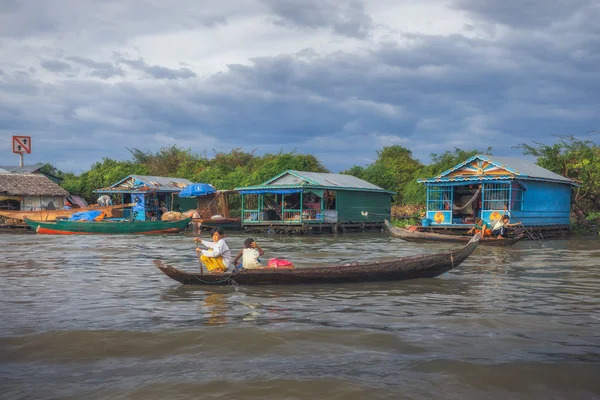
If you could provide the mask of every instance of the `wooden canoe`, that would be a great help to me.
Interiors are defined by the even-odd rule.
[[[360,282],[389,281],[436,277],[448,271],[461,264],[475,249],[479,243],[480,235],[476,235],[468,244],[459,250],[433,254],[412,256],[388,260],[355,263],[323,267],[284,269],[271,268],[244,270],[235,273],[213,274],[189,273],[180,270],[159,260],[154,260],[154,265],[170,278],[183,284],[206,285],[225,285],[229,284],[250,285],[283,284],[351,283]]]
[[[385,223],[391,235],[395,237],[403,239],[407,241],[424,242],[440,242],[463,243],[467,243],[473,236],[435,233],[429,232],[411,231],[407,229],[392,226],[386,219]],[[522,233],[510,238],[493,238],[487,237],[480,240],[480,245],[493,246],[511,246],[523,239],[526,235]]]
[[[62,235],[85,234],[155,234],[176,233],[186,228],[192,219],[188,218],[177,221],[107,221],[76,221],[60,220],[53,222],[48,222],[32,221],[25,218],[25,222],[38,234],[58,234]]]
[[[128,204],[124,204],[99,207],[101,206],[93,206],[82,208],[48,210],[26,211],[22,210],[12,211],[0,211],[0,216],[12,219],[21,220],[28,219],[34,221],[55,221],[57,217],[64,217],[69,218],[74,213],[96,210],[105,212],[109,218],[112,217],[112,210],[121,208],[132,207],[135,203],[130,203]]]

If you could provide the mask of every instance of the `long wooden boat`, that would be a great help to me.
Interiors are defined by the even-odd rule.
[[[412,256],[388,260],[355,263],[323,267],[284,269],[271,268],[244,270],[233,273],[212,274],[192,273],[182,271],[159,260],[154,260],[154,265],[170,278],[183,284],[206,285],[225,285],[229,284],[250,285],[284,284],[344,283],[404,280],[419,278],[431,278],[442,274],[458,266],[473,252],[480,242],[480,235],[476,235],[466,246],[459,250],[433,254]]]
[[[460,235],[456,235],[436,233],[429,232],[413,231],[406,229],[392,226],[386,219],[385,224],[392,236],[403,239],[407,241],[424,242],[439,242],[468,243],[472,236]],[[480,245],[493,246],[511,246],[523,239],[526,235],[522,233],[510,238],[495,238],[487,237],[480,240]]]
[[[176,233],[184,229],[189,224],[191,219],[187,218],[179,221],[107,221],[76,221],[60,220],[53,222],[48,222],[32,221],[26,218],[25,221],[37,234],[58,234],[62,235],[85,234],[153,234]]]
[[[112,210],[129,207],[133,207],[134,203],[130,203],[128,204],[124,204],[108,206],[93,206],[82,208],[75,208],[66,210],[64,209],[48,210],[26,211],[22,210],[12,211],[0,211],[0,216],[12,219],[21,220],[28,219],[34,221],[54,221],[60,217],[64,217],[69,218],[74,213],[96,210],[105,212],[108,217],[112,217]]]

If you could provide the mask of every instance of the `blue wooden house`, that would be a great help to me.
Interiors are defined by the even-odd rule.
[[[106,188],[97,189],[94,192],[100,195],[110,195],[113,199],[113,204],[117,201],[121,204],[133,203],[134,207],[124,210],[123,217],[129,217],[134,211],[137,220],[146,220],[147,213],[156,216],[160,216],[161,210],[176,211],[185,211],[191,209],[197,209],[196,198],[179,198],[178,194],[184,188],[192,183],[188,179],[167,177],[131,175]]]
[[[287,170],[260,185],[236,188],[242,196],[242,224],[245,230],[272,230],[285,232],[304,231],[317,231],[342,232],[350,229],[379,228],[384,226],[384,219],[389,219],[391,211],[391,199],[394,193],[351,175]]]
[[[423,224],[435,227],[458,228],[473,224],[473,219],[479,217],[488,223],[502,216],[505,206],[511,217],[511,222],[522,222],[524,226],[533,226],[551,228],[568,228],[570,221],[570,211],[572,188],[577,185],[574,181],[554,173],[524,159],[480,155],[476,155],[433,178],[417,180],[426,186],[427,192],[426,217]]]

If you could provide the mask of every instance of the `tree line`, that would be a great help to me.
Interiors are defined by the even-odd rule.
[[[49,165],[45,167],[46,171],[63,179],[61,186],[72,194],[80,195],[90,201],[95,201],[93,190],[109,186],[131,174],[178,177],[192,181],[210,183],[218,189],[225,189],[260,184],[288,169],[316,172],[330,172],[314,155],[291,152],[259,155],[236,148],[228,152],[216,152],[211,158],[205,153],[197,154],[188,149],[172,146],[153,152],[130,148],[131,160],[104,159],[92,165],[89,170],[78,175],[60,171]],[[394,205],[424,205],[426,198],[425,186],[417,182],[417,178],[429,178],[441,173],[476,154],[492,154],[492,148],[467,150],[457,148],[440,154],[430,154],[430,164],[424,164],[415,158],[410,150],[401,146],[395,145],[378,150],[375,162],[365,166],[354,166],[340,173],[352,175],[397,193],[394,197]],[[600,146],[590,141],[579,140],[572,136],[559,136],[557,142],[551,145],[536,142],[517,146],[526,155],[534,156],[538,165],[577,182],[579,186],[574,190],[573,199],[574,210],[579,218],[598,217],[600,208]]]

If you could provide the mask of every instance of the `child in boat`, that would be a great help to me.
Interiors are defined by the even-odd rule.
[[[211,234],[212,242],[206,241],[199,238],[194,238],[194,242],[200,243],[209,248],[205,250],[196,247],[197,252],[201,253],[200,260],[206,267],[209,273],[222,273],[226,272],[228,268],[233,267],[230,249],[224,239],[224,233],[222,228],[217,227],[212,230]]]
[[[486,236],[491,236],[492,232],[493,231],[488,228],[487,229],[487,225],[481,218],[477,218],[474,226],[467,232],[468,234],[475,233],[481,233],[482,239]]]
[[[510,222],[510,216],[506,214],[493,225],[492,230],[492,236],[499,238],[508,238],[508,228],[520,224],[520,222],[512,224]]]
[[[246,269],[250,269],[261,268],[263,267],[258,258],[265,253],[255,240],[251,238],[247,238],[244,242],[244,247],[238,254],[234,260],[234,265],[238,265],[239,259],[242,258],[241,268]]]

